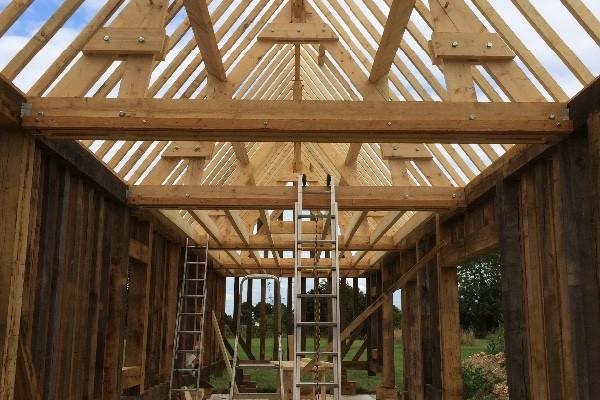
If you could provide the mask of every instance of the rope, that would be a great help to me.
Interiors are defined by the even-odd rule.
[[[314,303],[314,319],[316,323],[314,327],[314,340],[315,362],[313,369],[313,377],[317,384],[315,388],[315,394],[318,399],[320,395],[320,384],[319,386],[320,378],[319,369],[320,361],[320,327],[318,324],[320,321],[320,301],[318,296],[319,292],[319,280],[316,268],[318,261],[317,253],[318,243],[318,219],[315,217],[315,240],[314,263],[315,269],[313,269],[314,288],[313,290],[315,294]]]

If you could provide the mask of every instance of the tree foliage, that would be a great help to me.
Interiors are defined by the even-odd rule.
[[[493,253],[459,267],[458,272],[460,315],[461,328],[473,330],[477,337],[485,337],[488,333],[496,330],[502,323],[501,282],[501,262],[499,253]]]

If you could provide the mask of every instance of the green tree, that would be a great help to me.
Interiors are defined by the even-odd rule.
[[[477,260],[463,265],[458,268],[460,319],[462,329],[472,329],[477,337],[485,337],[488,333],[496,330],[502,323],[501,282],[501,261],[498,252],[481,257]]]

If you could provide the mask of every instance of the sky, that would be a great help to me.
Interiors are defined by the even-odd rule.
[[[511,28],[547,69],[569,96],[576,94],[583,86],[524,18],[510,0],[488,0]],[[53,60],[62,52],[100,8],[105,4],[105,0],[85,0],[76,12],[48,43],[16,78],[14,82],[21,90],[27,91]],[[530,0],[536,9],[540,12],[595,76],[600,75],[600,48],[587,34],[561,3],[561,0]],[[58,0],[33,0],[35,1],[0,40],[0,70],[23,47],[62,2]],[[362,4],[360,0],[328,0],[339,2],[345,9],[350,10],[347,3],[353,1],[364,10],[367,17],[380,33],[383,28]],[[414,12],[411,19],[427,38],[431,33],[424,21]],[[231,314],[233,299],[233,279],[227,279],[227,312]],[[600,19],[600,0],[583,0],[595,16]],[[182,10],[167,28],[167,33],[171,32],[186,16]],[[193,33],[189,32],[184,40],[167,55],[167,61],[171,60]],[[413,46],[420,58],[427,64],[431,62],[426,54]],[[400,54],[401,59],[405,61],[421,81],[420,75],[404,55]],[[384,0],[375,0],[386,15],[388,8]],[[197,52],[197,49],[184,62],[179,72],[188,64]],[[285,302],[287,280],[283,280],[282,285],[283,302]],[[157,77],[167,63],[162,63],[152,76]],[[259,300],[259,285],[255,285],[254,294],[255,302]],[[0,0],[1,11],[11,0]],[[400,304],[399,291],[393,297],[396,305]],[[210,8],[212,12],[221,0],[214,0]],[[433,73],[443,83],[443,78],[438,70]],[[365,282],[363,278],[358,283],[364,292]],[[368,40],[373,46],[377,45],[367,33]],[[242,0],[235,0],[229,12]],[[466,0],[467,4],[477,13],[470,0]],[[371,55],[366,53],[361,55],[372,61]],[[220,44],[221,45],[228,39],[229,35],[225,35]],[[415,41],[409,36],[405,39],[411,44]],[[493,31],[492,27],[484,21],[489,30]],[[219,28],[221,22],[216,22],[215,29]],[[409,88],[418,99],[418,94]],[[362,33],[366,33],[365,29],[359,28]],[[230,32],[238,26],[234,25]],[[162,95],[164,90],[157,95]],[[172,79],[176,78],[177,72]]]

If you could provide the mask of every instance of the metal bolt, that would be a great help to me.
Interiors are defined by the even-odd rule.
[[[493,43],[491,42],[487,42],[486,45],[487,48],[489,49],[493,47]]]
[[[38,111],[36,115],[39,117],[43,117],[44,116],[44,112],[42,111]]]
[[[186,198],[190,198],[190,194],[188,193],[186,193],[185,196]]]
[[[120,116],[118,117],[124,117],[126,116],[126,112],[124,111],[119,111],[118,115]]]
[[[142,124],[147,124],[147,120],[145,119],[143,119],[142,122]]]
[[[275,30],[274,29],[270,29],[271,32],[275,32]]]
[[[451,45],[452,45],[453,48],[457,48],[459,46],[459,42],[457,41],[453,41]]]
[[[139,36],[138,38],[138,42],[140,43],[144,43],[145,42],[145,38],[143,36]]]
[[[556,123],[557,128],[558,127],[562,127],[560,126],[562,125],[560,121]]]
[[[35,120],[35,122],[40,122],[40,118],[36,117]]]
[[[472,113],[470,114],[469,115],[469,120],[474,120],[476,119],[476,115]]]
[[[548,118],[551,120],[555,120],[556,119],[556,115],[554,114],[550,114]]]
[[[406,193],[404,196],[405,199],[408,199],[409,197],[408,193],[407,195]]]
[[[392,126],[392,122],[390,121],[388,121],[387,124],[388,126]]]
[[[109,35],[105,35],[103,38],[103,39],[105,42],[109,42],[110,41],[110,37]]]
[[[194,150],[195,152],[199,152],[201,148],[199,147],[201,146],[198,146],[194,148]]]
[[[454,192],[452,195],[452,198],[456,198],[456,194]]]
[[[176,150],[179,150],[180,148],[180,146],[174,146],[175,151]]]
[[[266,121],[264,121],[263,124],[265,127],[268,126],[268,122]]]

